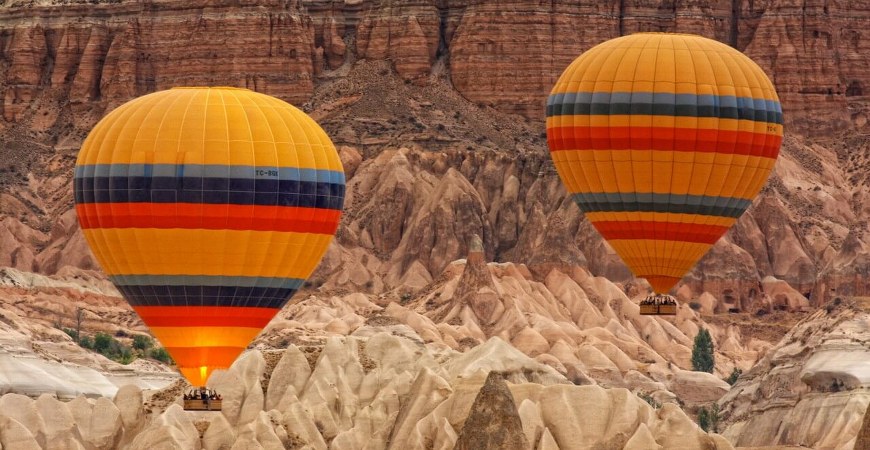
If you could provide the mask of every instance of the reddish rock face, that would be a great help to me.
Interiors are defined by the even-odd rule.
[[[314,91],[313,77],[358,59],[388,59],[401,77],[423,85],[442,59],[455,88],[472,102],[535,119],[543,118],[545,97],[564,68],[583,51],[607,39],[640,31],[686,32],[704,35],[733,45],[758,62],[778,87],[789,130],[819,134],[867,122],[866,94],[870,88],[870,74],[865,70],[870,41],[861,34],[870,24],[870,10],[839,3],[808,5],[794,1],[738,2],[735,9],[725,2],[662,4],[637,1],[569,2],[545,6],[518,0],[441,2],[422,0],[385,5],[369,0],[340,2],[327,0],[290,1],[208,2],[174,0],[169,2],[81,4],[35,7],[6,7],[0,11],[0,55],[7,67],[0,80],[3,96],[3,116],[7,122],[18,122],[31,102],[45,92],[73,101],[117,105],[134,96],[176,85],[221,84],[253,88],[295,103],[305,103]]]
[[[626,1],[622,2],[568,2],[546,7],[518,0],[474,3],[466,7],[449,42],[452,80],[457,89],[472,101],[534,118],[543,117],[545,98],[559,75],[576,56],[596,44],[621,35],[644,31],[694,33],[722,41],[743,51],[760,65],[776,85],[781,98],[788,131],[798,130],[815,134],[844,129],[861,119],[866,124],[866,112],[851,104],[867,94],[870,76],[865,68],[870,42],[862,32],[870,23],[870,9],[847,4],[820,3],[812,5],[794,1],[753,2],[742,0],[734,11],[729,2],[684,2],[668,5],[657,2]]]
[[[116,106],[138,95],[179,85],[227,85],[250,88],[298,103],[304,102],[313,91],[314,29],[309,16],[303,14],[299,6],[282,2],[260,2],[256,5],[236,6],[227,2],[209,2],[207,7],[197,2],[175,2],[80,5],[52,7],[4,8],[0,13],[3,18],[0,34],[4,50],[0,55],[9,65],[2,82],[4,89],[3,115],[7,122],[16,122],[22,119],[32,100],[41,94],[68,99],[73,103],[86,103],[101,108]],[[44,19],[38,24],[33,24],[32,16]],[[331,49],[330,55],[339,51],[337,42]]]

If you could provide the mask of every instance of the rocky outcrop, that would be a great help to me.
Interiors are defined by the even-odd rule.
[[[522,450],[528,448],[529,444],[523,431],[523,425],[510,391],[500,375],[491,371],[473,403],[468,417],[465,421],[457,439],[454,450],[494,450],[498,449],[513,450]]]
[[[870,21],[870,10],[838,4],[798,5],[785,1],[763,3],[737,2],[732,5],[682,3],[673,5],[634,1],[594,3],[570,2],[545,7],[520,1],[441,3],[423,0],[394,4],[360,0],[350,2],[261,0],[240,5],[221,1],[204,10],[195,2],[177,0],[166,3],[86,3],[3,6],[3,51],[0,55],[8,64],[3,83],[3,116],[7,122],[20,122],[38,109],[49,111],[42,99],[61,97],[95,106],[116,105],[132,96],[178,84],[219,84],[251,87],[301,104],[311,96],[314,76],[358,59],[389,60],[401,78],[423,84],[440,57],[449,61],[450,79],[461,94],[475,103],[536,119],[543,117],[545,97],[561,72],[579,53],[604,40],[639,31],[685,32],[699,34],[725,42],[747,53],[770,74],[782,98],[788,127],[811,133],[845,129],[866,118],[866,98],[870,80],[863,70],[870,45],[860,32]],[[575,32],[578,20],[583,20],[584,32],[579,40]],[[181,56],[168,50],[181,45],[188,50]],[[73,17],[88,17],[86,22],[76,22]],[[30,17],[45,18],[37,24]]]
[[[796,326],[753,368],[741,376],[738,382],[720,401],[727,428],[723,434],[737,446],[805,445],[814,448],[852,448],[858,438],[864,412],[870,402],[870,394],[865,390],[870,383],[870,368],[867,363],[868,350],[867,333],[870,317],[858,304],[838,303],[811,315]]]
[[[84,113],[83,117],[73,118],[73,125],[88,127],[106,110],[140,94],[180,85],[227,85],[248,87],[300,103],[310,96],[313,89],[314,34],[310,19],[296,3],[264,1],[260,8],[219,3],[206,10],[194,2],[175,1],[167,3],[141,3],[73,5],[63,7],[41,6],[2,9],[4,42],[8,42],[7,51],[0,53],[10,67],[1,83],[4,93],[3,115],[7,122],[21,122],[48,105],[37,106],[31,103],[35,98],[68,98],[73,111]],[[76,22],[70,17],[88,17],[87,22]],[[39,25],[34,24],[32,17],[43,17]],[[184,52],[174,51],[180,47],[186,48]]]
[[[732,449],[722,438],[705,433],[673,404],[657,410],[626,390],[566,384],[564,378],[548,375],[552,370],[527,357],[512,354],[517,351],[497,339],[483,351],[460,353],[367,327],[359,333],[370,337],[331,337],[324,344],[263,354],[257,350],[246,353],[222,378],[237,380],[243,386],[257,386],[265,376],[270,380],[265,391],[278,392],[272,381],[297,380],[300,390],[277,396],[277,406],[264,411],[263,390],[235,389],[225,382],[220,387],[225,403],[243,407],[193,418],[182,411],[175,396],[156,402],[168,392],[151,393],[152,413],[143,415],[135,414],[135,389],[122,388],[114,403],[103,397],[92,404],[82,396],[65,404],[44,397],[36,401],[11,394],[0,397],[0,440],[6,448],[39,448],[49,436],[68,439],[68,448],[116,448],[120,442],[130,442],[126,448],[168,448],[215,449],[225,445],[256,447],[360,448],[361,442],[371,449],[400,448],[517,448],[544,448],[581,449],[624,444],[690,448]],[[311,361],[311,375],[298,380],[295,372],[300,354]],[[259,363],[275,355],[280,357],[273,370]],[[485,428],[499,425],[499,433],[481,433]],[[14,404],[15,417],[8,415],[6,406]],[[43,405],[48,401],[59,410],[48,411]],[[585,424],[578,435],[578,422]],[[176,397],[182,390],[171,388]]]

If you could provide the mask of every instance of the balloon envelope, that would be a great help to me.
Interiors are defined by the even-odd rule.
[[[279,99],[239,88],[176,88],[139,97],[110,112],[95,126],[83,144],[75,169],[75,198],[77,215],[87,242],[106,273],[177,363],[181,372],[194,385],[204,386],[213,369],[228,367],[298,289],[320,261],[338,226],[345,190],[345,177],[338,154],[324,131],[306,114]]]
[[[559,174],[571,196],[636,276],[646,278],[657,292],[665,293],[674,286],[746,210],[765,182],[775,162],[782,138],[782,112],[773,84],[755,63],[738,51],[722,43],[698,36],[657,33],[641,33],[610,40],[594,47],[577,58],[562,74],[547,101],[547,134],[550,153]]]

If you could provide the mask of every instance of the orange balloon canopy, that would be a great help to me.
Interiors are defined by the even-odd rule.
[[[563,72],[547,101],[547,134],[550,153],[560,176],[576,203],[637,277],[646,278],[657,292],[667,293],[732,225],[749,206],[766,181],[776,161],[782,137],[782,112],[774,87],[762,70],[744,54],[722,43],[698,36],[657,33],[640,33],[607,41],[583,53]]]
[[[344,199],[345,177],[338,154],[324,131],[306,114],[279,99],[242,89],[228,88],[177,88],[136,98],[111,112],[95,126],[83,144],[75,169],[75,198],[77,215],[87,242],[106,273],[177,363],[178,368],[193,385],[203,386],[214,369],[228,367],[282,307],[317,266],[337,228]]]

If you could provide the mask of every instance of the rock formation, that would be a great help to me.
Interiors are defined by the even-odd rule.
[[[264,362],[264,354],[255,350],[244,354],[216,383],[225,400],[223,412],[195,417],[183,412],[178,404],[181,389],[149,393],[151,408],[143,411],[139,389],[126,386],[119,391],[114,402],[102,397],[93,404],[82,396],[66,404],[43,396],[37,400],[11,394],[0,397],[0,405],[14,406],[0,409],[0,442],[7,448],[40,448],[50,436],[67,440],[67,448],[113,448],[123,442],[133,449],[167,447],[186,448],[219,448],[226,445],[272,448],[292,445],[317,449],[334,448],[459,448],[472,443],[474,448],[550,448],[575,449],[627,444],[695,448],[732,449],[720,436],[706,434],[673,404],[657,410],[627,390],[571,385],[562,377],[534,375],[550,373],[551,369],[527,357],[515,358],[509,345],[494,337],[487,353],[471,356],[366,327],[357,331],[370,337],[330,337],[321,345],[302,349],[294,345],[279,353],[267,352],[280,358],[270,373]],[[471,429],[485,422],[488,426],[501,420],[511,427],[501,435],[516,447],[480,447]],[[262,378],[270,379],[264,390],[274,393],[288,387],[264,408]],[[310,373],[294,371],[307,355],[311,362]],[[582,434],[577,434],[577,421],[583,421]]]
[[[737,446],[804,445],[814,448],[852,448],[858,438],[864,412],[870,403],[870,394],[865,390],[870,382],[870,367],[868,363],[868,326],[870,319],[864,305],[847,302],[836,302],[825,309],[816,312],[797,325],[749,371],[743,374],[738,382],[720,401],[727,428],[723,434]]]
[[[455,450],[494,450],[498,449],[513,450],[522,450],[528,448],[529,444],[523,431],[523,425],[512,396],[506,384],[497,372],[490,372],[475,399],[468,416],[456,441]]]

